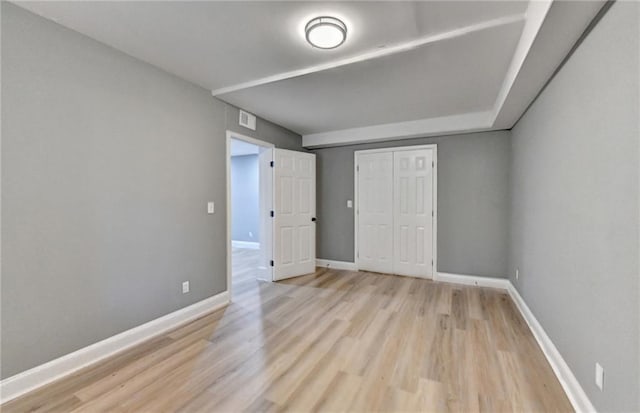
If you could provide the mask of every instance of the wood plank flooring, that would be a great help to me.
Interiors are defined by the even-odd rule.
[[[234,255],[234,300],[231,305],[98,364],[3,405],[2,412],[98,412],[103,411],[136,412],[343,411],[457,411],[518,411],[545,412],[572,411],[571,405],[523,319],[508,296],[500,291],[380,274],[319,269],[314,274],[276,283],[258,281],[247,268],[257,251],[237,250]]]

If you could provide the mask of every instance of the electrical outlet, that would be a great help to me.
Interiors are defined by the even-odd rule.
[[[214,202],[210,201],[207,205],[207,213],[210,214],[214,214],[215,210],[215,206]]]
[[[517,281],[519,278],[519,268],[516,268],[515,275]]]
[[[182,283],[182,293],[184,294],[189,292],[190,290],[190,286],[189,281],[186,281]]]
[[[601,390],[599,391],[603,391],[604,383],[604,370],[602,366],[598,363],[596,363],[595,368],[595,382],[596,386]]]
[[[253,234],[250,230],[248,234],[250,238],[253,238]]]

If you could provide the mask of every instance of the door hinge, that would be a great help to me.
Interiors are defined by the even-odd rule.
[[[434,217],[434,212],[432,209],[432,217]]]
[[[433,160],[432,163],[432,169],[435,165],[435,163]]]
[[[274,161],[270,161],[270,167],[272,167],[273,168],[275,164]]]
[[[275,215],[274,211],[272,209],[270,212],[270,217],[274,217]]]
[[[270,262],[270,266],[273,267],[274,267],[274,260],[271,260]]]
[[[358,166],[357,164],[356,169],[359,173],[359,165]]]

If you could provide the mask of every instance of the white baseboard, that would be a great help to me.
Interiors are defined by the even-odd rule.
[[[562,356],[531,311],[513,284],[509,282],[508,292],[526,321],[529,327],[546,357],[569,399],[573,407],[576,412],[597,412],[586,394]]]
[[[445,273],[437,273],[433,280],[444,282],[502,289],[507,291],[525,320],[563,388],[573,407],[576,412],[597,412],[564,359],[531,311],[511,281],[507,279],[455,274]]]
[[[345,270],[356,271],[357,269],[356,264],[352,262],[336,261],[332,260],[320,259],[316,259],[316,267],[325,267],[334,269]]]
[[[243,241],[232,240],[232,247],[236,248],[253,249],[260,249],[260,244],[259,242],[255,242]]]
[[[229,295],[226,291],[131,329],[118,334],[46,363],[0,381],[0,402],[4,403],[33,390],[125,350],[179,326],[225,306],[229,303]]]
[[[509,288],[510,282],[508,279],[502,278],[497,278],[478,276],[455,274],[441,272],[435,273],[434,281],[446,282],[451,283],[476,286],[494,288],[506,290]]]

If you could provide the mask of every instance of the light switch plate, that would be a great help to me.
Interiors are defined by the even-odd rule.
[[[347,208],[351,208],[353,207],[353,203],[352,200],[347,200]]]
[[[215,210],[215,206],[214,202],[210,201],[212,202],[208,202],[207,207],[207,213],[210,214],[214,214]]]
[[[191,290],[190,289],[189,281],[186,281],[182,283],[182,294],[187,293]]]

